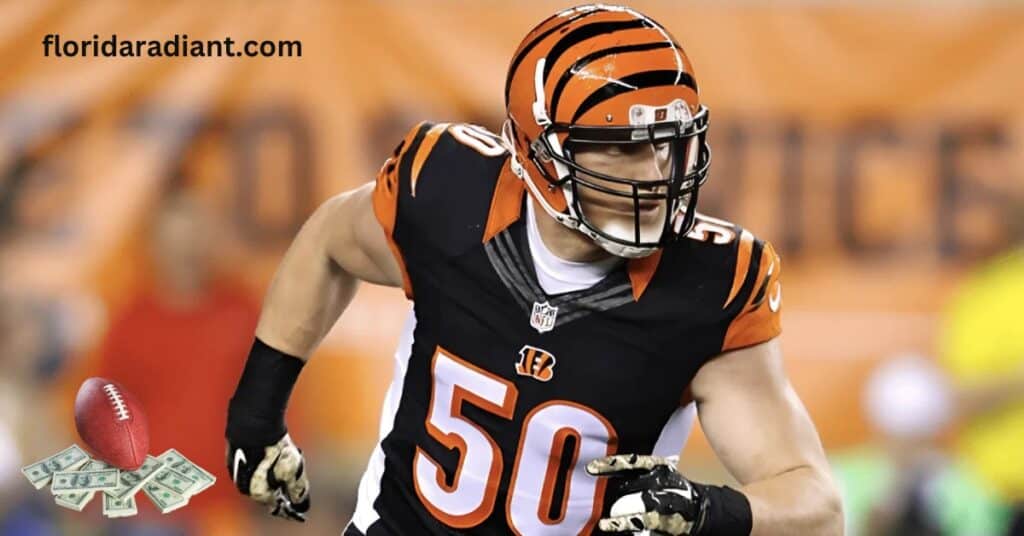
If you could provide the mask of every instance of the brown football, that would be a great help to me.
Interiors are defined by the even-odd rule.
[[[122,470],[134,470],[142,465],[149,450],[149,431],[147,418],[138,400],[117,382],[103,378],[91,377],[84,381],[77,393],[75,404],[75,420],[77,431],[88,449],[94,457]]]

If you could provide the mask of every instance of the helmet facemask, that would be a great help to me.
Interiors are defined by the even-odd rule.
[[[694,117],[682,100],[677,100],[664,107],[634,105],[630,110],[630,126],[588,126],[549,122],[531,146],[528,157],[546,180],[549,189],[562,188],[569,212],[555,219],[584,233],[609,252],[624,257],[643,257],[690,230],[694,222],[698,190],[706,182],[710,161],[710,151],[706,143],[707,110],[702,106]],[[619,146],[621,152],[648,151],[657,159],[665,158],[658,152],[668,153],[659,177],[619,177],[586,167],[577,161],[579,154],[595,146],[606,147],[610,145]],[[632,214],[631,222],[615,216],[624,209]],[[557,177],[548,170],[554,167]]]

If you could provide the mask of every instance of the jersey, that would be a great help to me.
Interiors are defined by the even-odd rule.
[[[589,289],[548,296],[538,284],[526,237],[523,182],[511,170],[510,157],[496,136],[478,126],[422,123],[411,131],[378,173],[373,207],[403,272],[404,287],[414,306],[396,356],[395,375],[384,404],[379,441],[360,484],[358,504],[350,531],[371,536],[415,534],[520,534],[533,536],[595,533],[597,520],[610,510],[607,481],[588,475],[583,468],[589,460],[617,453],[678,454],[693,422],[693,408],[688,409],[688,384],[703,364],[725,351],[768,341],[780,333],[780,262],[772,247],[736,225],[702,215],[688,236],[643,259],[630,259]]]

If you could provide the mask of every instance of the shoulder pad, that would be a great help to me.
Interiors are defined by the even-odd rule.
[[[691,276],[700,279],[702,285],[715,295],[714,301],[720,309],[725,326],[725,332],[721,351],[726,351],[756,344],[770,339],[780,334],[781,286],[780,282],[781,260],[770,243],[760,240],[751,232],[731,222],[698,213],[693,229],[680,241],[679,253],[674,255],[677,266],[684,267]]]
[[[478,126],[459,123],[437,123],[423,122],[411,129],[378,173],[374,195],[374,209],[383,229],[401,255],[406,266],[414,271],[414,265],[457,254],[471,244],[480,243],[498,176],[509,155],[497,136]]]
[[[781,260],[771,243],[760,240],[749,231],[739,228],[734,255],[732,284],[722,307],[730,320],[721,351],[726,351],[753,345],[773,338],[781,333]]]

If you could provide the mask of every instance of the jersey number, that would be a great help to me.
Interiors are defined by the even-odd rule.
[[[506,507],[507,524],[517,534],[536,535],[589,533],[600,514],[605,481],[586,474],[579,462],[613,454],[618,437],[609,422],[591,408],[568,401],[550,401],[536,407],[525,417],[514,462]],[[467,528],[477,525],[492,514],[505,461],[498,445],[488,433],[462,413],[464,402],[505,419],[512,419],[518,394],[515,384],[477,367],[438,347],[432,361],[433,386],[426,424],[427,433],[444,446],[458,451],[459,461],[449,484],[443,466],[417,446],[413,464],[414,482],[419,499],[435,517],[452,527]],[[571,445],[569,470],[564,473],[562,461],[567,445]],[[563,496],[556,498],[556,484],[564,478]]]
[[[481,127],[474,125],[460,123],[452,126],[448,129],[452,136],[460,142],[472,148],[484,156],[493,157],[501,156],[506,153],[506,149],[502,146],[500,138],[497,137]]]
[[[693,228],[687,235],[690,238],[697,240],[706,242],[710,240],[715,244],[720,245],[729,244],[736,238],[736,234],[733,229],[733,225],[726,221],[701,214],[697,214]]]

